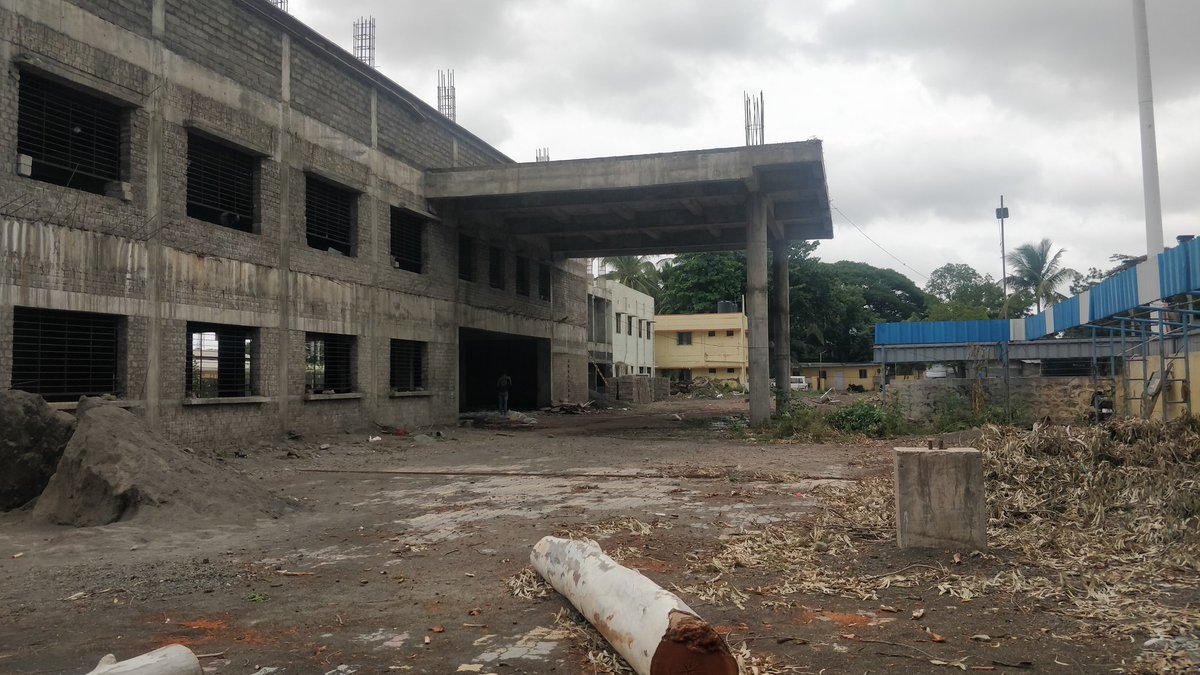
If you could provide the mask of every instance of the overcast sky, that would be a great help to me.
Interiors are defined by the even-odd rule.
[[[999,229],[993,213],[1002,193],[1012,213],[1006,229],[1008,248],[1047,237],[1065,250],[1069,267],[1106,267],[1108,254],[1146,252],[1131,0],[477,0],[289,0],[291,13],[349,50],[354,17],[373,14],[377,23],[377,68],[436,107],[437,69],[456,70],[458,122],[518,161],[534,161],[536,148],[547,147],[554,160],[732,146],[744,144],[743,91],[765,92],[767,142],[823,139],[836,236],[817,250],[824,261],[855,260],[895,269],[924,285],[924,275],[947,262],[964,262],[999,277]],[[1149,25],[1165,241],[1200,228],[1200,0],[1149,0]],[[842,214],[911,269],[899,264],[848,224]]]

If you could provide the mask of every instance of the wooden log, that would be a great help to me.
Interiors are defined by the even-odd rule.
[[[604,553],[596,542],[589,540],[572,540],[546,536],[536,544],[530,557],[533,568],[576,607],[579,612],[598,630],[639,675],[672,675],[685,672],[695,675],[737,675],[738,667],[724,640],[677,596],[663,589],[637,571],[622,566]]]
[[[184,645],[172,644],[124,661],[117,662],[114,655],[108,654],[102,658],[95,669],[86,675],[204,675],[196,655]]]

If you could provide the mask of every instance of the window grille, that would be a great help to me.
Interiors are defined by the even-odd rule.
[[[416,215],[394,207],[391,211],[390,226],[391,233],[390,252],[396,268],[416,273],[422,273],[424,256],[424,232],[426,225],[426,220]]]
[[[354,391],[354,340],[354,336],[316,333],[306,333],[305,358],[305,384],[307,392],[323,394],[334,393],[348,393]]]
[[[185,379],[185,388],[188,396],[194,398],[240,397],[254,395],[255,342],[257,329],[245,327],[188,322],[187,326],[188,340],[188,355]]]
[[[418,391],[425,389],[425,367],[426,343],[413,341],[393,339],[390,343],[390,382],[392,391],[401,392]]]
[[[711,337],[715,337],[716,335],[716,331],[708,331],[708,336]]]
[[[692,332],[678,332],[677,335],[677,345],[692,345]]]
[[[32,157],[32,178],[56,184],[104,195],[107,183],[120,180],[123,112],[119,106],[26,72],[21,72],[19,91],[17,152]]]
[[[539,263],[539,275],[538,282],[539,298],[544,301],[551,301],[552,266],[546,263]]]
[[[726,330],[726,337],[732,337],[734,336],[735,332],[734,330]]]
[[[355,221],[355,203],[357,195],[352,191],[342,188],[309,174],[306,178],[306,229],[308,246],[320,250],[336,251],[348,256],[353,256],[353,237]]]
[[[13,314],[12,388],[38,394],[50,402],[74,401],[85,395],[119,394],[118,343],[120,316],[16,307]]]
[[[708,371],[710,374],[714,374],[717,372],[716,368],[709,368]]]
[[[506,272],[505,265],[505,254],[504,250],[498,247],[490,247],[489,254],[489,279],[491,288],[504,289]]]
[[[516,256],[516,293],[525,297],[530,295],[529,260],[521,256]]]
[[[256,158],[194,133],[188,133],[187,216],[200,220],[247,232],[253,232],[255,221],[255,178],[258,162]]]
[[[474,242],[472,238],[466,235],[460,234],[458,247],[459,267],[459,278],[466,281],[475,281],[475,267]]]

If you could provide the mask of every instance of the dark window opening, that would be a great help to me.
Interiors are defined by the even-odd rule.
[[[677,345],[692,345],[692,332],[678,332],[677,335]]]
[[[258,162],[256,158],[193,133],[188,133],[187,216],[249,233],[255,231],[255,185]]]
[[[823,370],[819,370],[819,378],[822,379],[827,379],[827,371]]]
[[[336,251],[346,256],[354,256],[354,227],[356,219],[355,205],[357,196],[354,192],[334,185],[307,173],[305,203],[307,243],[309,247],[320,250]]]
[[[859,376],[858,374],[859,379],[866,379],[868,375],[867,374],[867,370],[865,369],[859,369]]]
[[[188,338],[188,353],[185,388],[188,396],[194,398],[242,397],[254,395],[256,337],[257,329],[237,326],[206,324],[189,322],[187,326]]]
[[[708,371],[711,374],[715,374],[717,371],[717,369],[715,368],[709,368]]]
[[[316,333],[306,333],[305,356],[305,392],[322,394],[349,393],[354,391],[354,336]]]
[[[516,279],[515,284],[517,294],[524,296],[530,296],[529,260],[521,256],[516,256]]]
[[[626,334],[632,336],[633,334],[633,316],[627,316],[626,319],[627,323],[626,325],[627,331],[626,329]]]
[[[394,207],[391,211],[390,227],[391,233],[390,252],[396,268],[416,273],[423,273],[424,247],[424,236],[426,225],[426,219]]]
[[[118,380],[120,316],[16,307],[13,314],[12,388],[40,395],[49,402],[75,401],[82,396],[116,395],[121,394]]]
[[[727,368],[726,372],[729,373],[735,373],[737,369],[733,368]]]
[[[538,280],[539,298],[544,301],[551,301],[551,289],[552,269],[551,265],[544,263],[539,263],[539,276]]]
[[[108,183],[121,180],[121,163],[123,111],[119,106],[26,72],[21,72],[19,91],[17,153],[32,157],[32,178],[94,193],[105,194]]]
[[[640,338],[643,336],[643,320],[639,319],[637,325],[638,330],[637,333],[637,337]]]
[[[399,392],[419,391],[425,389],[425,367],[426,343],[413,341],[393,339],[390,343],[390,383],[392,391]]]
[[[505,278],[506,274],[505,263],[505,253],[503,249],[496,247],[489,248],[489,281],[492,288],[501,289],[505,289]]]
[[[732,337],[734,336],[735,332],[734,330],[726,330],[726,337]]]
[[[459,270],[458,274],[460,279],[467,281],[475,281],[475,266],[474,243],[473,239],[469,236],[460,234],[458,246]]]
[[[716,335],[716,331],[708,331],[708,336],[711,337],[715,337]]]
[[[622,318],[623,314],[619,312],[615,314],[615,333],[619,335],[622,331]]]

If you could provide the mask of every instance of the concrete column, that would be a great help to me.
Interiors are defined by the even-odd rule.
[[[772,257],[775,292],[771,299],[771,315],[774,326],[775,341],[774,368],[777,387],[776,411],[781,412],[786,410],[790,396],[790,285],[789,264],[790,242],[784,239],[776,238],[772,250]]]
[[[147,132],[145,206],[149,236],[146,242],[147,254],[147,303],[149,311],[146,340],[147,352],[144,399],[145,403],[145,421],[151,429],[161,430],[163,364],[162,359],[163,340],[162,331],[163,310],[162,295],[164,253],[161,235],[163,218],[161,173],[165,154],[163,135],[164,131],[165,65],[165,49],[161,41],[165,13],[163,0],[156,0],[152,6],[152,31],[156,39],[151,54],[153,80],[144,107],[149,118]],[[176,372],[167,376],[179,376]]]
[[[770,206],[765,195],[752,192],[749,203],[747,229],[746,262],[747,275],[746,296],[749,332],[748,347],[748,376],[750,383],[750,424],[755,425],[769,421],[770,413],[767,285],[767,234]]]
[[[957,448],[930,450],[919,448],[895,448],[895,483],[897,542],[900,548],[938,548],[980,550],[986,549],[986,529],[987,517],[981,453],[975,449]]]
[[[291,156],[292,152],[290,131],[290,37],[285,31],[281,39],[281,95],[279,109],[277,160],[279,164],[279,208],[278,213],[279,271],[277,371],[278,421],[280,433],[286,433],[290,426],[292,399],[289,370],[291,365],[290,343],[291,325],[291,296],[290,253],[292,232],[291,213]],[[298,392],[295,402],[299,403],[302,392]]]

